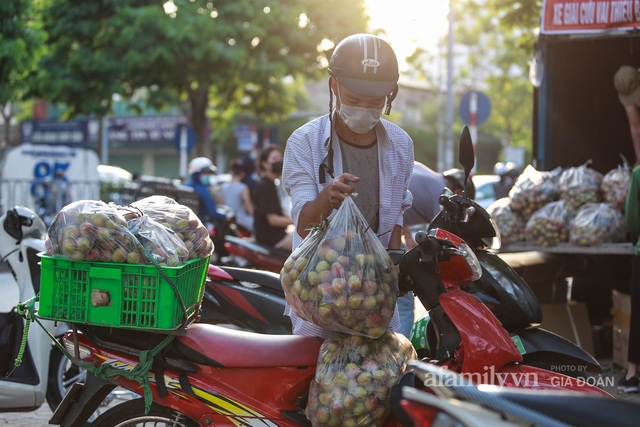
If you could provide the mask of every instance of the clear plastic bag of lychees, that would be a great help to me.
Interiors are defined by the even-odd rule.
[[[398,282],[397,271],[386,251],[351,198],[347,196],[340,208],[315,227],[286,261],[280,274],[287,303],[299,317],[330,331],[378,338],[387,330],[394,311],[398,294]]]
[[[310,387],[306,415],[314,427],[353,426],[382,426],[390,412],[390,389],[405,371],[409,360],[417,359],[416,353],[410,341],[402,335],[388,330],[380,338],[374,339],[358,336],[343,335],[325,341],[321,346],[315,378]]]

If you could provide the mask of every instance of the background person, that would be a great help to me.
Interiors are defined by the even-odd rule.
[[[238,159],[233,161],[230,167],[231,181],[224,183],[221,187],[222,199],[221,203],[231,208],[234,213],[236,223],[253,233],[254,213],[253,203],[251,199],[249,187],[243,181],[246,175],[242,160]]]
[[[625,215],[627,222],[629,235],[632,241],[635,245],[635,255],[633,261],[633,266],[630,285],[631,299],[631,306],[627,361],[627,371],[619,380],[618,385],[618,389],[624,392],[637,392],[639,388],[638,366],[640,365],[640,238],[640,166],[636,166],[633,170],[625,206]]]
[[[634,167],[640,165],[640,74],[637,68],[627,65],[622,65],[614,76],[614,85],[618,93],[619,99],[625,110],[629,125],[635,156]]]
[[[497,200],[508,196],[511,189],[515,183],[518,176],[519,172],[516,166],[513,162],[505,162],[507,163],[497,162],[494,167],[494,174],[498,175],[500,179],[493,185],[494,189],[494,194],[495,200]]]
[[[210,187],[210,176],[216,173],[217,168],[213,164],[211,160],[205,157],[198,157],[191,160],[188,167],[189,177],[185,185],[192,188],[199,196],[199,203],[197,215],[201,222],[227,221],[227,215],[223,212],[219,211],[211,194]]]
[[[345,38],[336,46],[330,60],[329,71],[330,104],[329,113],[306,124],[293,132],[286,145],[283,176],[283,188],[292,200],[292,216],[295,222],[294,249],[308,235],[308,226],[318,223],[340,205],[347,196],[357,191],[358,196],[353,199],[384,247],[396,258],[403,252],[401,242],[404,211],[411,206],[411,194],[408,189],[414,162],[413,142],[401,127],[380,118],[383,112],[388,114],[398,89],[398,65],[396,56],[389,44],[377,36],[366,34],[356,34]],[[287,305],[285,314],[291,317],[294,334],[316,336],[324,338],[332,337],[333,333],[301,319]],[[396,310],[390,324],[392,330],[399,331],[399,318]],[[334,95],[336,99],[335,110],[333,106]]]
[[[427,229],[428,225],[441,209],[438,200],[446,184],[444,177],[420,162],[415,161],[412,176],[408,187],[413,197],[412,206],[404,212],[403,235],[407,251],[416,246],[411,227],[419,226],[423,230]],[[415,298],[413,292],[409,292],[399,297],[397,302],[400,319],[400,333],[409,338],[414,321],[415,311]]]
[[[268,145],[261,150],[258,160],[258,170],[260,177],[254,191],[255,208],[254,217],[254,235],[257,242],[280,249],[292,251],[293,234],[286,230],[293,222],[291,218],[283,212],[275,181],[282,173],[283,156],[280,147],[273,145]]]
[[[54,216],[64,207],[68,204],[74,201],[71,184],[66,176],[65,171],[59,169],[55,171],[55,175],[48,183],[47,208],[49,215]]]

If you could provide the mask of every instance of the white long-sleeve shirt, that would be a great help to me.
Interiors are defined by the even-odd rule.
[[[412,196],[408,188],[413,170],[414,158],[414,148],[412,139],[399,126],[382,119],[375,127],[377,138],[380,180],[378,237],[384,248],[388,247],[390,237],[395,225],[403,226],[403,213],[412,205]],[[303,206],[308,202],[315,200],[324,187],[333,179],[327,174],[325,183],[320,184],[319,167],[327,155],[330,130],[329,114],[325,114],[295,130],[288,140],[284,155],[284,161],[282,179],[283,189],[291,198],[292,205],[291,216],[296,226]],[[335,334],[300,318],[287,306],[284,314],[291,317],[294,334],[318,336],[324,338],[328,338]],[[343,173],[342,157],[338,138],[335,132],[332,139],[334,178]],[[397,331],[399,327],[399,317],[396,309],[390,325],[393,330]],[[301,243],[302,237],[295,231],[293,242],[294,249]]]

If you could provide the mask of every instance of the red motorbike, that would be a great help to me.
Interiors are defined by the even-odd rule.
[[[290,251],[275,248],[264,245],[257,242],[252,238],[244,236],[236,236],[227,234],[224,239],[224,246],[225,252],[229,255],[225,264],[239,267],[248,268],[252,268],[274,272],[279,274],[287,258],[291,255]]]
[[[78,325],[79,331],[65,333],[63,341],[74,363],[88,364],[103,373],[118,374],[108,379],[99,379],[89,373],[85,385],[75,385],[55,412],[50,423],[79,427],[116,385],[144,395],[144,389],[139,381],[149,378],[150,411],[146,414],[143,398],[127,402],[105,412],[92,423],[97,427],[120,425],[128,421],[162,421],[181,426],[228,426],[260,424],[290,426],[309,425],[303,413],[308,388],[314,376],[321,340],[311,337],[280,335],[265,335],[233,330],[207,324],[195,323],[187,327],[184,335],[175,337],[166,348],[156,353],[149,373],[139,371],[137,381],[132,374],[142,362],[151,363],[149,351],[168,338],[164,335]],[[520,364],[522,357],[504,328],[485,305],[460,288],[474,281],[481,271],[479,262],[466,243],[451,233],[438,229],[416,235],[419,245],[404,256],[401,262],[403,280],[429,308],[432,315],[428,336],[431,340],[432,362],[469,376],[475,382],[510,387],[580,391],[605,396],[609,394],[584,381],[549,371]],[[397,425],[391,416],[386,425]]]
[[[585,381],[547,370],[523,364],[523,358],[509,334],[488,307],[473,295],[462,289],[481,277],[481,266],[473,251],[464,241],[454,234],[441,229],[433,229],[428,232],[419,231],[414,238],[419,245],[405,254],[400,263],[400,284],[421,284],[410,287],[429,312],[431,318],[427,327],[426,338],[428,342],[428,359],[434,363],[470,377],[473,382],[510,387],[582,391],[606,396],[610,395]]]

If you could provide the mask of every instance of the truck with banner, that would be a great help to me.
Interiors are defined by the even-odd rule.
[[[559,166],[568,167],[581,165],[588,161],[592,162],[590,167],[604,173],[621,164],[623,156],[631,165],[635,159],[629,128],[624,109],[620,102],[613,82],[614,74],[623,64],[640,68],[640,1],[608,0],[543,0],[540,33],[534,54],[537,67],[533,68],[534,104],[533,158],[538,169],[549,170]]]

